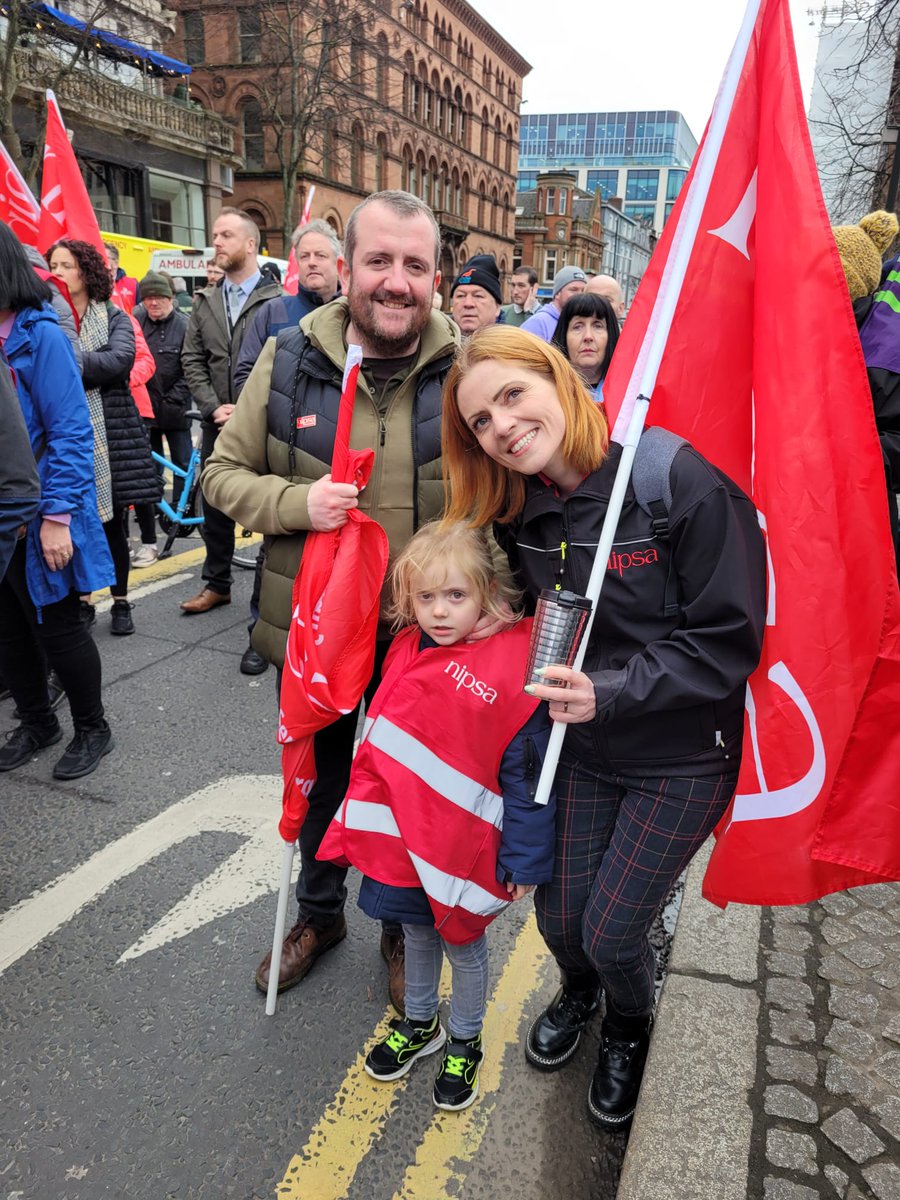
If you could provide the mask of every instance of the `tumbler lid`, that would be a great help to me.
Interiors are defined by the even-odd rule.
[[[573,608],[590,611],[592,604],[590,599],[567,590],[557,591],[553,589],[543,589],[540,594],[540,599],[548,603],[567,608]]]

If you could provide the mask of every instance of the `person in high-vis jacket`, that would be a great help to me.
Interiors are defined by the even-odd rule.
[[[465,1109],[476,1100],[488,982],[487,925],[509,905],[552,877],[555,805],[538,805],[533,798],[551,727],[545,708],[523,691],[531,622],[517,622],[510,603],[516,596],[507,568],[496,569],[486,534],[459,523],[447,527],[435,522],[420,529],[397,558],[392,577],[395,616],[408,627],[398,635],[386,660],[383,679],[368,710],[365,732],[355,759],[346,796],[321,845],[318,857],[354,865],[364,873],[358,904],[369,916],[401,922],[406,944],[405,1019],[392,1019],[390,1034],[368,1054],[364,1068],[375,1080],[390,1081],[405,1075],[417,1059],[445,1050],[432,1093],[437,1108],[453,1111]],[[438,1016],[438,987],[444,954],[452,965],[449,1039]],[[500,632],[468,641],[486,614],[500,622]]]

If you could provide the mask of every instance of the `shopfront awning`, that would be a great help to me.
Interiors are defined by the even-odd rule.
[[[82,36],[87,33],[97,49],[105,55],[141,67],[149,74],[169,76],[184,76],[192,73],[192,66],[155,51],[150,50],[114,33],[94,27],[88,27],[86,23],[45,3],[33,3],[23,10],[23,16],[30,10],[34,17],[34,25],[39,24],[41,18],[46,19],[61,35],[67,30],[72,41],[75,35]]]

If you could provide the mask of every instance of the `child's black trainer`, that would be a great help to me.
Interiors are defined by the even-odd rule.
[[[478,1093],[478,1070],[483,1057],[481,1034],[467,1040],[455,1039],[452,1034],[446,1044],[440,1069],[434,1085],[433,1095],[435,1106],[448,1111],[462,1111],[473,1103]]]
[[[435,1053],[445,1043],[446,1035],[436,1013],[430,1023],[421,1025],[397,1018],[390,1020],[391,1033],[370,1051],[365,1061],[365,1071],[379,1081],[391,1081],[402,1077],[408,1072],[416,1059]]]

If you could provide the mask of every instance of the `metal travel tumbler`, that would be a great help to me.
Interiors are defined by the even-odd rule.
[[[591,600],[570,591],[559,591],[543,589],[538,599],[531,637],[525,683],[540,683],[550,686],[560,686],[560,681],[542,678],[536,674],[538,669],[552,665],[571,666],[576,656],[591,608]]]

